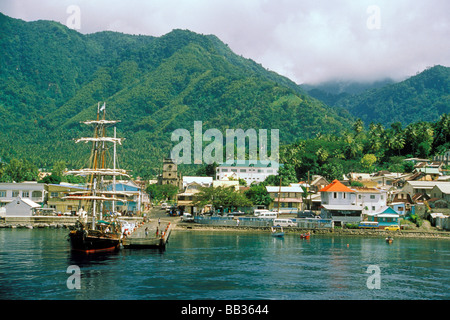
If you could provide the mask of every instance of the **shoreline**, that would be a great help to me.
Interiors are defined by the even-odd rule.
[[[385,237],[390,236],[400,238],[418,238],[439,239],[450,240],[450,232],[445,231],[427,230],[407,230],[395,231],[379,230],[357,229],[309,229],[293,227],[285,227],[284,230],[286,234],[296,233],[300,234],[309,232],[313,235],[351,236],[358,237]],[[177,223],[171,220],[170,222],[175,224],[173,231],[185,231],[189,232],[204,231],[211,231],[234,232],[239,233],[246,232],[269,233],[270,227],[233,226],[218,226],[193,223]],[[25,223],[0,223],[0,229],[44,229],[48,228],[55,229],[69,229],[74,223],[70,222],[34,223],[29,222]]]
[[[357,229],[308,229],[292,227],[284,227],[285,234],[296,233],[300,234],[309,232],[313,235],[353,236],[358,237],[385,237],[389,236],[401,238],[419,238],[442,239],[450,240],[450,232],[442,231],[409,230],[396,231]],[[251,227],[247,226],[243,227],[233,226],[217,226],[197,224],[192,224],[182,223],[176,225],[172,231],[212,231],[235,232],[251,232],[266,233],[270,232],[270,227]]]

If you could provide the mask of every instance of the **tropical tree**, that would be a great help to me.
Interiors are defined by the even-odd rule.
[[[363,168],[369,171],[372,167],[375,162],[376,164],[377,159],[375,155],[373,154],[366,154],[362,157],[361,162],[361,166],[362,164]]]
[[[258,185],[253,185],[244,193],[247,198],[254,204],[252,205],[263,205],[267,207],[272,201],[272,199],[267,191],[267,190],[264,184],[256,184]]]
[[[203,207],[206,205],[210,204],[216,209],[220,208],[227,209],[232,212],[234,208],[239,207],[251,206],[252,202],[239,191],[236,191],[234,187],[201,187],[199,193],[197,193],[193,202],[195,206]]]

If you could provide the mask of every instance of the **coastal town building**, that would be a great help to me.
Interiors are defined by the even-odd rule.
[[[332,218],[335,224],[356,223],[362,220],[362,214],[372,214],[379,213],[382,208],[386,207],[387,195],[386,191],[374,188],[348,187],[339,181],[335,179],[331,184],[320,190],[321,198],[321,218]]]
[[[303,197],[305,192],[302,188],[301,184],[290,184],[290,186],[266,186],[266,189],[270,196],[272,200],[269,206],[269,210],[276,210],[283,214],[283,213],[296,214],[300,210],[302,210]]]
[[[114,188],[113,182],[106,187],[107,191],[115,191],[121,193],[114,196],[117,198],[124,200],[122,201],[118,201],[114,203],[115,207],[114,211],[119,212],[123,214],[135,214],[141,211],[148,206],[150,201],[147,193],[143,191],[141,186],[131,180],[126,180],[122,181],[117,181]],[[112,202],[106,202],[105,205],[107,210],[112,211]]]
[[[392,208],[387,206],[383,208],[378,212],[375,212],[367,213],[363,216],[363,220],[373,222],[378,222],[378,227],[379,229],[383,229],[390,226],[397,225],[398,227],[400,220],[400,215]]]
[[[5,216],[8,217],[28,217],[33,215],[35,211],[34,210],[40,207],[40,205],[33,201],[27,198],[22,198],[18,196],[10,202],[5,206]]]
[[[45,183],[29,182],[23,182],[21,183],[0,183],[0,207],[5,206],[12,201],[18,197],[30,200],[40,205],[44,204],[45,196]]]
[[[219,165],[216,169],[216,180],[224,180],[225,178],[229,179],[230,177],[236,179],[236,180],[241,179],[245,180],[248,186],[252,183],[259,183],[265,180],[268,176],[273,175],[277,175],[280,164],[276,162],[272,161],[268,161],[267,163],[259,161],[260,160],[254,161],[249,160],[241,161],[236,160],[231,163],[224,163]]]
[[[86,187],[82,185],[79,185],[67,183],[62,183],[58,184],[45,184],[45,191],[46,195],[45,200],[45,204],[48,208],[52,208],[56,213],[61,214],[70,214],[74,215],[78,212],[85,211],[84,204],[81,200],[71,199],[65,199],[63,198],[74,192],[86,191]]]

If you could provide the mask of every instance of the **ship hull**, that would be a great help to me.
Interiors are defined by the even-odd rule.
[[[120,246],[120,239],[118,235],[112,234],[107,234],[93,230],[89,230],[85,231],[76,230],[69,233],[69,239],[72,251],[82,252],[86,253],[105,252],[118,250]]]

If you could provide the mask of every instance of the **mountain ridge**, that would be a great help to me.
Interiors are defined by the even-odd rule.
[[[185,128],[193,132],[193,120],[202,121],[204,129],[215,128],[223,131],[228,128],[280,129],[281,144],[312,137],[319,133],[337,133],[350,124],[353,119],[348,113],[334,110],[308,95],[292,81],[266,69],[252,60],[236,55],[214,35],[203,36],[190,31],[177,29],[160,37],[129,35],[111,32],[105,32],[83,35],[56,22],[26,22],[0,15],[0,47],[5,51],[0,60],[0,118],[7,120],[0,124],[1,158],[7,161],[14,157],[30,159],[39,166],[50,168],[56,160],[64,160],[70,168],[84,165],[77,157],[87,157],[89,152],[70,141],[90,132],[78,123],[95,115],[96,106],[99,101],[106,102],[109,117],[121,120],[117,128],[119,136],[127,138],[123,145],[124,159],[122,165],[134,170],[135,174],[147,177],[159,172],[160,163],[174,145],[169,136],[176,128]]]

